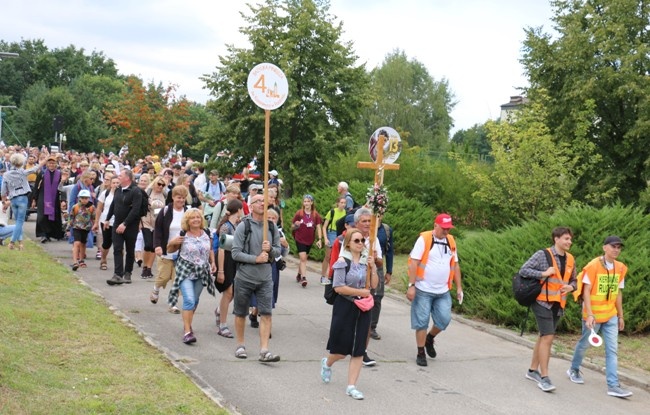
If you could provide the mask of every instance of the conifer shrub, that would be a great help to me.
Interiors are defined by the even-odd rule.
[[[642,209],[617,205],[600,209],[585,207],[571,207],[549,215],[542,215],[535,220],[497,232],[489,231],[473,233],[466,238],[459,237],[458,245],[465,297],[462,306],[454,305],[457,312],[495,324],[511,327],[520,327],[526,313],[526,308],[518,304],[512,295],[511,278],[534,252],[552,246],[551,231],[558,226],[569,226],[573,232],[573,245],[570,252],[574,255],[578,272],[592,259],[603,254],[602,245],[606,235],[618,235],[623,239],[625,246],[618,259],[628,266],[623,293],[623,305],[625,316],[625,333],[650,333],[650,254],[650,219]],[[578,333],[581,329],[581,309],[570,294],[558,331]],[[526,323],[526,329],[532,331],[537,330],[532,312]]]

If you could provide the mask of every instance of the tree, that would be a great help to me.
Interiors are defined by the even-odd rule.
[[[38,82],[29,88],[26,92],[21,105],[16,112],[16,131],[23,144],[27,141],[31,141],[32,145],[47,145],[55,142],[53,123],[54,115],[61,115],[65,121],[65,130],[57,133],[66,133],[67,141],[67,147],[87,151],[95,146],[86,134],[85,113],[81,107],[75,100],[68,88],[60,86],[49,89],[42,82]]]
[[[431,150],[440,150],[448,147],[449,133],[453,124],[450,113],[454,105],[453,96],[445,79],[437,82],[431,77],[423,64],[414,59],[409,60],[404,51],[397,50],[386,56],[382,65],[371,72],[371,88],[373,95],[373,101],[363,117],[367,132],[366,138],[378,128],[384,125],[394,127],[411,147],[419,146]]]
[[[545,107],[542,103],[534,102],[522,110],[514,123],[489,121],[486,126],[491,147],[491,155],[494,159],[494,169],[490,172],[486,172],[475,165],[467,162],[457,155],[456,157],[460,171],[476,183],[478,190],[474,192],[474,196],[494,206],[494,210],[504,217],[518,220],[535,217],[540,212],[552,212],[557,208],[566,205],[571,199],[571,195],[577,183],[577,179],[589,166],[578,165],[578,159],[567,144],[556,144],[547,126],[547,115]]]
[[[171,85],[166,88],[149,83],[146,88],[138,77],[130,76],[126,82],[127,87],[120,101],[109,103],[104,113],[106,121],[110,127],[113,134],[100,142],[105,146],[117,149],[128,143],[130,157],[142,157],[149,154],[165,154],[173,145],[182,145],[187,139],[193,122],[190,118],[189,103],[185,98],[175,99],[175,86]]]
[[[318,183],[324,165],[322,157],[347,150],[358,137],[354,137],[359,120],[359,113],[367,99],[368,78],[364,67],[355,65],[356,59],[351,44],[341,42],[342,24],[336,22],[328,13],[329,1],[307,0],[267,0],[263,5],[249,6],[252,15],[244,16],[248,26],[240,29],[252,46],[250,50],[228,46],[228,56],[220,56],[220,67],[211,75],[203,78],[216,99],[207,105],[217,115],[220,128],[211,139],[214,151],[229,150],[245,163],[257,155],[261,161],[264,138],[264,111],[255,106],[248,96],[246,85],[248,74],[255,65],[264,62],[272,62],[281,68],[287,77],[289,86],[288,98],[282,107],[274,111],[271,120],[270,165],[281,173],[289,194],[293,188],[306,189]]]
[[[73,45],[60,49],[49,50],[43,40],[21,40],[21,42],[8,43],[0,40],[0,50],[14,52],[19,54],[18,58],[0,60],[0,95],[10,95],[19,105],[27,89],[37,82],[43,82],[46,87],[67,86],[75,79],[83,75],[102,75],[111,78],[119,78],[114,61],[108,58],[101,52],[93,51],[90,55],[86,55],[84,48],[78,49]]]
[[[521,61],[529,78],[528,97],[535,102],[540,92],[547,95],[548,127],[557,142],[570,145],[576,149],[582,163],[589,163],[595,154],[603,160],[581,176],[573,196],[599,204],[618,198],[625,203],[636,202],[650,177],[650,146],[646,145],[650,132],[650,52],[650,2],[636,0],[569,0],[550,2],[555,10],[554,23],[558,36],[543,33],[542,28],[528,28]],[[588,117],[590,123],[580,125]],[[587,128],[583,138],[578,136]]]
[[[487,137],[487,132],[485,124],[477,124],[466,130],[460,130],[455,133],[451,140],[452,145],[454,145],[456,151],[466,154],[475,154],[481,159],[488,155],[490,151],[490,144]]]

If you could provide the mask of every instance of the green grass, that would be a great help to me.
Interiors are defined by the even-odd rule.
[[[64,266],[57,263],[31,243],[27,242],[25,251],[11,251],[0,247],[0,334],[0,345],[0,414],[161,414],[228,414],[205,395],[160,353],[110,311],[106,303],[79,282]]]

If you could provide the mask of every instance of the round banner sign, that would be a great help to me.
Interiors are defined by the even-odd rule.
[[[373,162],[377,162],[377,157],[378,151],[377,146],[380,135],[384,136],[383,157],[383,163],[388,164],[394,163],[398,158],[401,152],[402,148],[401,138],[396,130],[390,127],[381,127],[372,134],[369,141],[369,150],[370,156]]]
[[[248,94],[256,105],[266,110],[271,110],[279,108],[285,101],[288,95],[288,84],[287,79],[282,70],[273,64],[269,63],[261,63],[254,67],[249,74],[247,82]]]

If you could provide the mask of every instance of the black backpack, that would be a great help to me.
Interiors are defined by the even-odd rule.
[[[149,196],[147,192],[141,189],[138,189],[141,191],[142,195],[142,202],[140,206],[139,212],[139,216],[142,217],[147,216],[149,212]]]
[[[334,289],[332,284],[329,284],[325,286],[324,291],[324,297],[327,304],[333,305],[338,294]],[[346,274],[348,273],[351,266],[351,260],[347,258],[343,258],[346,262],[346,266],[345,270]]]
[[[336,228],[337,236],[341,235],[345,230],[345,220],[347,216],[351,214],[355,214],[358,209],[362,207],[361,206],[355,203],[355,207],[353,207],[353,209],[346,213],[346,215],[336,221]]]
[[[534,278],[529,278],[521,276],[518,272],[512,277],[512,288],[515,299],[520,305],[528,307],[535,303],[536,299],[542,291],[542,286],[546,286],[546,292],[548,297],[548,290],[547,281],[549,277],[546,277],[541,280]],[[553,266],[553,260],[549,249],[545,249],[544,252],[549,266]]]

